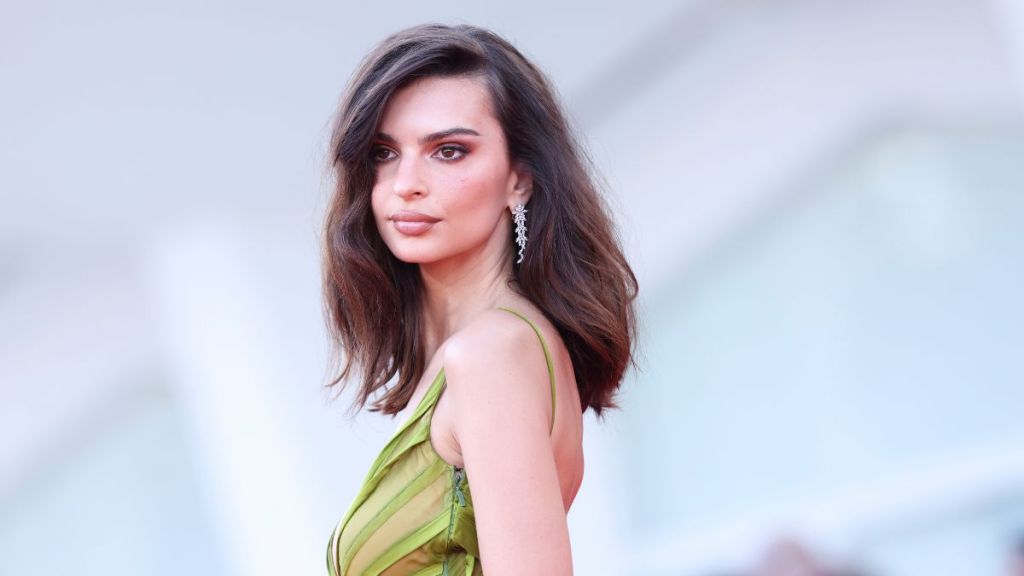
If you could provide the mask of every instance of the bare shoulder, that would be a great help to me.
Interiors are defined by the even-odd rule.
[[[443,352],[446,377],[453,399],[455,435],[459,435],[459,428],[465,427],[467,418],[474,419],[470,414],[475,414],[482,419],[514,417],[519,424],[515,430],[522,430],[523,425],[538,428],[547,436],[551,413],[549,380],[546,360],[539,340],[531,325],[512,313],[496,309],[483,312],[469,324],[451,337]]]
[[[503,310],[494,309],[485,311],[477,316],[473,321],[451,337],[445,349],[444,359],[458,361],[463,355],[492,352],[499,355],[508,355],[512,348],[536,346],[537,337],[531,326],[520,317]]]

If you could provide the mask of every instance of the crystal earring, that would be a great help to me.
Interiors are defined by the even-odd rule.
[[[516,226],[515,230],[516,236],[516,243],[519,247],[517,264],[523,262],[523,256],[527,240],[525,217],[526,208],[522,203],[518,203],[513,211],[514,221]]]

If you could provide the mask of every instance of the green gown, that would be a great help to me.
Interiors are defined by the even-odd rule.
[[[482,576],[472,499],[469,482],[464,468],[448,464],[435,452],[430,441],[430,424],[435,405],[446,383],[443,366],[415,410],[384,447],[372,465],[360,491],[344,517],[331,534],[327,550],[327,567],[330,576]],[[530,324],[540,340],[544,352],[551,385],[552,409],[551,432],[554,424],[555,383],[552,360],[546,343],[537,326],[522,314],[508,308],[499,308],[518,316]]]

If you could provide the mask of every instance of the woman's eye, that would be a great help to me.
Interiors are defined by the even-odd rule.
[[[390,149],[383,147],[379,147],[371,150],[371,159],[377,163],[384,162],[391,159],[394,153]]]
[[[450,161],[459,159],[467,153],[464,147],[452,145],[444,145],[439,148],[436,153],[442,160]]]

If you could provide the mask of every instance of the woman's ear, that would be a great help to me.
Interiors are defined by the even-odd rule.
[[[531,171],[522,163],[516,163],[513,168],[511,176],[511,188],[509,196],[509,207],[512,208],[517,204],[521,203],[525,205],[529,202],[533,191],[533,180]]]

